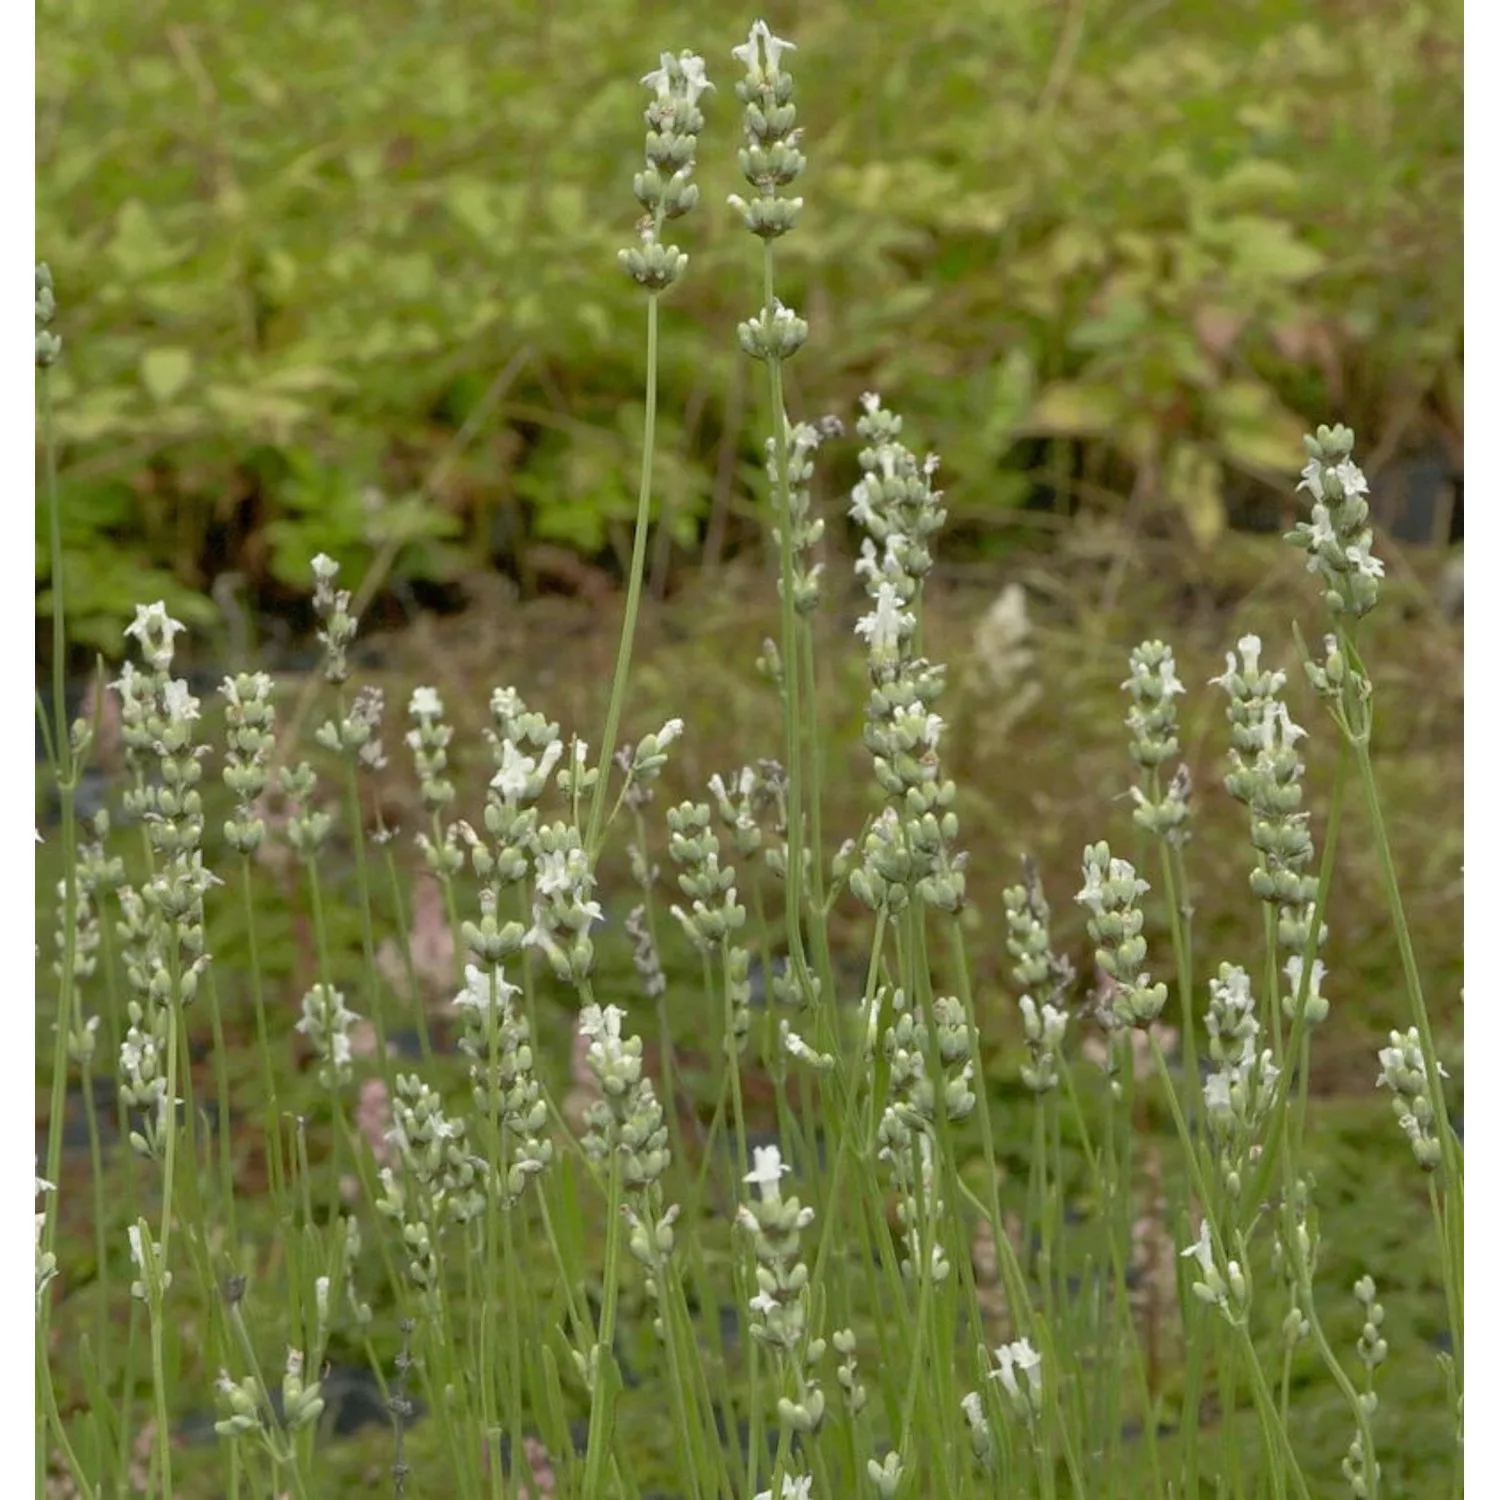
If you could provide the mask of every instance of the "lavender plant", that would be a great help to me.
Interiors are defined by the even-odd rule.
[[[313,560],[326,712],[310,747],[278,742],[273,679],[256,671],[223,682],[222,780],[233,810],[210,841],[202,705],[173,669],[180,626],[160,603],[142,607],[128,633],[141,658],[115,680],[128,780],[118,808],[139,836],[128,867],[106,849],[122,822],[103,817],[80,846],[74,792],[95,730],[66,724],[60,677],[44,731],[60,796],[63,871],[54,921],[56,1040],[35,1255],[39,1494],[55,1449],[79,1495],[124,1492],[139,1382],[150,1391],[150,1493],[197,1495],[173,1454],[177,1359],[216,1383],[221,1493],[328,1494],[329,1349],[357,1347],[391,1385],[391,1490],[446,1485],[459,1497],[639,1495],[659,1474],[628,1439],[648,1385],[671,1485],[695,1497],[1136,1495],[1333,1493],[1297,1445],[1292,1360],[1305,1343],[1350,1411],[1339,1478],[1355,1500],[1378,1500],[1383,1482],[1375,1374],[1392,1357],[1373,1280],[1358,1280],[1357,1382],[1320,1319],[1322,1232],[1307,1147],[1311,1047],[1335,995],[1322,954],[1348,771],[1364,792],[1406,980],[1412,1022],[1374,1059],[1428,1196],[1453,1340],[1446,1367],[1458,1473],[1462,1406],[1462,1160],[1370,762],[1374,691],[1358,642],[1383,577],[1348,431],[1322,428],[1307,446],[1311,518],[1290,535],[1318,579],[1332,630],[1304,668],[1343,745],[1328,818],[1316,840],[1286,678],[1247,634],[1215,682],[1228,698],[1226,791],[1247,810],[1244,900],[1258,906],[1260,951],[1223,955],[1199,994],[1189,851],[1195,811],[1177,709],[1193,696],[1170,645],[1153,638],[1128,653],[1129,827],[1088,842],[1079,892],[1097,987],[1082,1005],[1033,860],[992,923],[976,911],[926,608],[946,511],[935,455],[917,456],[881,395],[862,397],[849,519],[857,526],[869,815],[834,851],[824,822],[828,561],[815,458],[842,424],[792,419],[785,367],[812,329],[777,297],[775,244],[799,222],[804,166],[787,42],[758,21],[734,53],[744,114],[737,218],[762,243],[759,311],[738,326],[739,348],[767,371],[766,495],[778,559],[781,636],[762,653],[780,708],[779,760],[756,760],[652,815],[692,711],[622,745],[653,483],[660,301],[688,264],[664,231],[691,209],[707,67],[694,52],[666,53],[651,73],[638,241],[619,260],[647,296],[646,417],[635,546],[599,757],[503,684],[490,693],[483,785],[465,787],[457,731],[436,688],[411,693],[406,736],[423,825],[404,837],[378,808],[383,697],[351,686],[358,621],[332,558]],[[143,1310],[150,1369],[137,1367],[135,1306],[111,1417],[59,1409],[50,1322],[71,1277],[58,1244],[67,1071],[89,1083],[97,1030],[115,1049],[130,1148],[123,1243],[103,1241],[105,1164],[91,1125],[102,1346],[113,1286]],[[269,1194],[283,1232],[269,1248],[240,1233],[229,1125],[233,1089],[208,934],[228,857],[237,856]],[[376,940],[409,909],[377,891],[368,843],[438,884],[451,947],[451,1053],[422,1023],[418,1057],[402,1046]],[[1132,1295],[1147,1177],[1157,1240],[1175,1235],[1181,1381],[1162,1382]],[[274,849],[309,919],[299,1019],[277,1030],[260,936]],[[660,1039],[653,1059],[609,957],[611,892],[599,861],[624,812],[639,902],[621,928]],[[45,374],[58,355],[50,277],[37,270],[37,336],[59,665],[66,598]],[[188,1021],[200,993],[210,998],[220,1152],[199,1141]],[[699,1119],[671,1000],[702,1009],[710,1124]],[[972,976],[1010,958],[1017,1023],[998,1035]],[[1176,1136],[1172,1170],[1149,1167],[1142,1126],[1158,1104]],[[747,1096],[756,1069],[773,1081],[776,1138],[758,1137]],[[316,1089],[285,1080],[288,1032],[300,1033]],[[556,1096],[558,1014],[573,1034],[570,1096]],[[439,1442],[415,1457],[413,1388],[424,1395]],[[1124,835],[1158,861],[1150,881],[1115,850]],[[862,932],[861,986],[834,952]],[[1084,1030],[1102,1035],[1103,1074],[1082,1066]],[[1126,1419],[1139,1423],[1141,1460],[1126,1477]],[[1199,1417],[1210,1389],[1226,1419],[1218,1436]],[[1179,1070],[1164,1039],[1168,1012],[1183,1038]],[[995,1087],[1013,1059],[1021,1105]],[[678,899],[660,892],[664,848]],[[1255,1422],[1247,1455],[1235,1417]]]

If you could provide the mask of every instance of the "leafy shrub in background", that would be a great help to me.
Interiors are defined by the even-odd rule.
[[[218,0],[128,8],[43,4],[39,18],[38,230],[62,289],[78,364],[58,377],[68,559],[78,570],[76,640],[112,644],[133,599],[163,597],[189,624],[209,623],[199,595],[234,571],[261,601],[303,589],[310,557],[327,550],[360,571],[377,556],[408,581],[445,584],[499,557],[526,581],[536,543],[624,558],[639,426],[626,287],[597,276],[624,224],[615,199],[635,56],[674,35],[689,12],[626,5],[333,7],[307,2],[263,13]],[[1305,7],[1301,4],[906,5],[880,0],[862,7],[799,6],[798,28],[827,64],[806,124],[819,145],[818,202],[786,264],[788,294],[820,327],[799,376],[833,405],[872,385],[913,390],[911,421],[945,453],[969,524],[1041,496],[1064,510],[1123,498],[1175,507],[1202,543],[1222,528],[1230,498],[1294,473],[1306,420],[1334,404],[1389,449],[1427,412],[1456,423],[1461,319],[1459,13],[1446,4]],[[724,546],[759,397],[708,332],[725,318],[732,226],[716,212],[682,303],[694,327],[663,354],[664,508],[677,547]],[[710,202],[733,186],[721,161],[703,174]],[[729,128],[711,106],[709,137]]]

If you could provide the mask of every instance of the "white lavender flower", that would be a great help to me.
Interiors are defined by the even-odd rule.
[[[1269,1049],[1257,1050],[1260,1027],[1248,976],[1242,968],[1225,963],[1220,966],[1218,977],[1210,982],[1210,1004],[1206,1020],[1210,1056],[1216,1067],[1204,1081],[1203,1090],[1210,1131],[1217,1149],[1220,1176],[1231,1198],[1239,1198],[1245,1169],[1258,1148],[1258,1140],[1270,1109],[1280,1074]]]
[[[776,805],[779,794],[779,778],[768,774],[769,762],[758,768],[746,765],[730,776],[727,782],[718,772],[710,777],[708,784],[720,820],[729,831],[736,855],[743,859],[749,859],[759,852],[765,837],[757,819],[765,810]]]
[[[444,722],[444,706],[438,692],[430,687],[417,687],[411,695],[407,712],[417,725],[405,735],[405,742],[412,751],[423,805],[430,815],[439,815],[452,805],[457,791],[448,774],[448,749],[453,733],[451,726]]]
[[[825,1340],[812,1336],[808,1323],[811,1294],[807,1267],[800,1256],[801,1232],[813,1222],[814,1210],[801,1205],[796,1196],[783,1198],[780,1183],[789,1170],[774,1144],[754,1149],[754,1165],[743,1181],[759,1194],[739,1207],[736,1221],[750,1236],[754,1249],[757,1292],[749,1301],[752,1337],[773,1351],[798,1393],[798,1399],[780,1398],[777,1405],[778,1415],[794,1431],[807,1437],[821,1427],[826,1407],[824,1393],[810,1372],[825,1352]]]
[[[1279,942],[1296,952],[1312,946],[1311,920],[1318,882],[1310,868],[1314,855],[1309,815],[1302,807],[1302,777],[1306,769],[1295,748],[1306,732],[1293,722],[1280,694],[1286,680],[1284,672],[1259,669],[1259,639],[1250,635],[1238,642],[1244,663],[1237,667],[1233,654],[1228,657],[1226,672],[1212,680],[1226,690],[1232,746],[1225,788],[1251,810],[1251,841],[1259,860],[1249,879],[1254,894],[1277,910]]]
[[[1151,887],[1137,876],[1131,863],[1111,857],[1109,845],[1101,842],[1086,849],[1083,864],[1085,883],[1075,899],[1092,912],[1086,927],[1096,946],[1095,959],[1100,969],[1114,982],[1110,1003],[1113,1016],[1124,1025],[1146,1027],[1159,1016],[1166,1002],[1166,985],[1153,982],[1144,968],[1147,947],[1143,936],[1144,918],[1137,902]]]
[[[1379,1050],[1380,1072],[1376,1087],[1387,1087],[1393,1092],[1392,1106],[1402,1130],[1408,1138],[1419,1165],[1427,1172],[1435,1172],[1442,1163],[1442,1148],[1437,1135],[1438,1123],[1419,1033],[1413,1026],[1405,1033],[1389,1032],[1390,1046]],[[1447,1075],[1439,1063],[1439,1077]]]
[[[184,624],[168,616],[164,602],[158,601],[150,605],[135,605],[135,620],[124,631],[126,637],[135,639],[143,657],[157,673],[169,672],[173,657],[175,637],[186,629]]]
[[[719,840],[712,828],[708,805],[685,802],[668,812],[669,851],[673,860],[683,868],[677,884],[691,902],[689,910],[673,904],[671,911],[695,945],[705,953],[717,953],[726,939],[741,928],[746,920],[746,909],[738,902],[734,867],[719,864]]]
[[[349,1033],[357,1015],[348,1009],[343,994],[333,987],[319,983],[305,993],[302,1003],[302,1015],[295,1028],[308,1037],[319,1063],[318,1078],[322,1087],[335,1089],[348,1082],[352,1075],[352,1048]]]
[[[336,589],[334,585],[340,566],[325,554],[320,554],[311,561],[315,584],[313,606],[320,623],[316,638],[324,645],[324,677],[329,683],[337,685],[347,680],[349,674],[347,652],[357,632],[358,621],[351,613],[352,596],[348,591]]]
[[[678,247],[660,242],[664,224],[689,212],[698,202],[699,190],[693,180],[698,135],[705,122],[697,101],[712,88],[702,59],[690,52],[662,53],[659,67],[645,75],[640,82],[655,94],[644,115],[648,128],[645,146],[646,165],[633,178],[634,195],[646,214],[639,225],[640,245],[620,250],[618,261],[635,282],[654,295],[676,283],[687,268],[688,258]]]
[[[226,704],[226,761],[223,773],[224,786],[235,796],[235,816],[223,825],[227,843],[243,856],[254,853],[265,837],[265,822],[256,809],[269,781],[268,767],[274,748],[275,709],[272,700],[273,681],[265,672],[226,677],[219,687]]]
[[[812,1476],[794,1476],[783,1474],[778,1500],[811,1500],[812,1492]],[[755,1500],[772,1500],[772,1491],[767,1490],[756,1493]]]
[[[553,1144],[545,1134],[549,1111],[534,1070],[529,1022],[513,1003],[521,988],[506,981],[501,967],[482,968],[467,964],[464,987],[453,1000],[464,1029],[457,1046],[470,1060],[469,1070],[475,1107],[482,1118],[492,1118],[499,1125],[501,1158],[492,1163],[505,1185],[509,1202],[520,1198],[528,1182],[546,1169],[553,1157]]]
[[[756,21],[746,42],[731,52],[745,69],[743,79],[736,84],[736,95],[745,106],[745,146],[739,151],[740,170],[757,195],[748,201],[734,194],[728,200],[751,233],[770,241],[793,228],[803,203],[801,199],[785,197],[783,191],[801,176],[807,162],[799,148],[802,132],[796,125],[796,110],[791,101],[794,87],[790,73],[782,67],[782,55],[795,49],[794,45],[774,36],[763,21]]]
[[[821,577],[824,565],[814,557],[825,531],[823,519],[813,516],[810,486],[814,472],[813,455],[826,438],[841,435],[844,427],[837,417],[827,416],[816,423],[794,423],[784,414],[775,434],[767,440],[767,474],[774,493],[780,493],[781,475],[780,432],[786,431],[790,457],[785,470],[787,522],[778,515],[772,538],[779,544],[781,525],[789,524],[792,562],[791,585],[794,610],[800,615],[809,615],[821,600]],[[785,587],[785,581],[778,579],[778,592]]]
[[[594,924],[603,920],[602,908],[593,896],[596,880],[576,826],[559,822],[538,828],[531,842],[534,874],[533,924],[523,941],[543,954],[559,979],[575,985],[586,979],[593,967],[594,947],[590,932]]]
[[[644,1075],[641,1037],[623,1032],[625,1012],[614,1004],[602,1007],[592,1003],[584,1006],[579,1016],[579,1033],[586,1040],[585,1064],[598,1082],[602,1097],[590,1107],[585,1119],[588,1127],[583,1144],[590,1156],[605,1163],[617,1157],[621,1181],[627,1190],[641,1190],[659,1182],[671,1161],[665,1118],[650,1079]]]
[[[159,1316],[161,1304],[173,1281],[172,1272],[165,1267],[162,1257],[162,1247],[153,1239],[149,1225],[143,1217],[126,1228],[131,1260],[139,1275],[129,1286],[132,1298],[150,1305],[153,1317]]]
[[[993,1435],[980,1392],[971,1390],[960,1400],[960,1407],[969,1433],[970,1449],[975,1459],[986,1473],[990,1472],[994,1464],[996,1453]]]
[[[867,1459],[866,1472],[879,1500],[893,1500],[899,1490],[904,1473],[904,1463],[899,1451],[892,1449],[881,1460]]]
[[[469,1149],[465,1121],[445,1114],[440,1097],[415,1075],[398,1075],[392,1105],[392,1126],[386,1136],[396,1152],[397,1167],[381,1169],[382,1194],[375,1204],[378,1211],[399,1225],[410,1280],[428,1298],[436,1295],[441,1274],[440,1243],[450,1224],[467,1224],[482,1215],[494,1177],[494,1168]]]
[[[1040,1355],[1027,1338],[995,1348],[996,1368],[990,1372],[990,1378],[999,1382],[1009,1402],[1012,1414],[1028,1428],[1033,1428],[1042,1414],[1043,1380]]]
[[[62,339],[49,328],[57,310],[51,268],[44,262],[35,265],[34,284],[35,308],[35,343],[34,350],[35,364],[38,369],[49,368],[61,355]]]
[[[36,1309],[39,1315],[46,1288],[57,1275],[57,1259],[55,1254],[42,1248],[48,1216],[45,1209],[34,1216],[35,1258],[35,1289]],[[56,1193],[56,1186],[50,1182],[35,1176],[35,1196],[39,1197],[46,1193]]]
[[[1348,428],[1320,426],[1315,434],[1304,439],[1309,459],[1297,489],[1306,491],[1312,502],[1310,521],[1297,524],[1285,539],[1308,553],[1307,571],[1318,574],[1325,587],[1324,598],[1332,614],[1357,619],[1374,609],[1385,565],[1370,552],[1374,535],[1369,525],[1368,484],[1362,472],[1352,461],[1354,435]]]
[[[215,1384],[216,1393],[228,1415],[214,1423],[214,1430],[220,1437],[231,1440],[262,1431],[264,1426],[264,1399],[258,1379],[252,1375],[240,1382],[234,1381],[227,1371],[221,1370]]]
[[[1221,1271],[1210,1225],[1206,1219],[1201,1222],[1197,1239],[1181,1252],[1181,1258],[1195,1260],[1200,1275],[1193,1287],[1194,1295],[1207,1305],[1217,1308],[1231,1324],[1241,1324],[1248,1308],[1250,1292],[1249,1280],[1239,1261],[1230,1259]]]
[[[867,1404],[868,1394],[864,1385],[858,1378],[857,1342],[854,1332],[850,1327],[834,1331],[831,1337],[833,1348],[840,1358],[836,1371],[836,1376],[844,1397],[847,1410],[851,1416],[857,1415]]]
[[[282,1415],[286,1428],[290,1432],[315,1425],[321,1416],[326,1404],[321,1392],[321,1383],[305,1384],[303,1380],[304,1356],[302,1351],[288,1347],[284,1371]]]
[[[640,806],[651,799],[653,785],[659,780],[668,760],[667,750],[683,734],[684,722],[679,718],[671,718],[655,734],[648,733],[634,748],[623,747],[616,753],[616,762],[625,772],[625,785],[622,793],[629,806]]]
[[[1300,1003],[1309,1024],[1318,1024],[1327,1018],[1331,1005],[1321,991],[1322,983],[1327,971],[1322,959],[1314,959],[1304,979],[1304,960],[1299,953],[1290,954],[1283,968],[1290,989],[1282,998],[1283,1012],[1289,1020],[1294,1020]]]
[[[1180,767],[1163,792],[1156,780],[1160,767],[1178,753],[1177,716],[1173,698],[1186,690],[1177,676],[1172,649],[1154,639],[1140,644],[1130,655],[1130,675],[1121,686],[1133,700],[1126,719],[1131,733],[1130,755],[1147,775],[1147,785],[1130,788],[1136,807],[1133,820],[1146,831],[1179,844],[1185,839],[1190,783],[1186,767]]]

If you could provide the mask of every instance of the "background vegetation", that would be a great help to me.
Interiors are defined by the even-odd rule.
[[[612,256],[630,238],[640,76],[663,48],[695,45],[727,82],[712,39],[743,28],[735,7],[615,3],[237,4],[42,0],[38,30],[38,244],[56,275],[70,357],[59,373],[59,423],[78,643],[114,651],[133,602],[161,596],[189,624],[213,627],[212,592],[284,613],[322,549],[359,576],[372,556],[392,563],[397,596],[454,604],[465,579],[499,566],[530,590],[591,582],[579,559],[613,568],[626,540],[640,431],[641,309]],[[1458,468],[1461,361],[1461,7],[1450,0],[1072,0],[1068,1],[771,5],[801,47],[809,206],[783,260],[787,296],[814,324],[792,399],[847,413],[863,388],[898,390],[914,430],[941,452],[961,539],[983,556],[1020,506],[1174,508],[1201,545],[1234,513],[1277,524],[1303,429],[1334,414],[1356,428],[1372,475],[1402,450],[1434,445]],[[739,125],[727,86],[710,99],[701,173],[708,211],[690,226],[696,270],[669,308],[662,380],[665,530],[652,571],[660,589],[676,557],[717,559],[760,526],[746,511],[744,465],[757,462],[757,388],[722,331],[745,313],[742,237],[726,208]]]

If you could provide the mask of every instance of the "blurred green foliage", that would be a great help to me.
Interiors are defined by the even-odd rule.
[[[203,620],[215,577],[236,570],[261,600],[301,592],[313,552],[339,555],[357,580],[374,557],[405,581],[449,582],[500,557],[524,576],[527,544],[548,541],[592,555],[618,549],[633,506],[644,339],[642,298],[613,262],[637,217],[629,186],[643,140],[641,77],[664,48],[699,50],[718,83],[701,148],[704,205],[681,228],[694,266],[664,312],[660,502],[680,547],[731,534],[758,466],[754,401],[731,330],[758,304],[758,250],[725,207],[740,132],[728,53],[754,16],[727,6],[436,0],[248,7],[229,0],[41,0],[38,15],[38,253],[55,272],[64,347],[57,406],[77,642],[114,647],[131,602],[165,596],[179,618]],[[917,434],[940,449],[956,519],[974,524],[1044,493],[1055,503],[1167,502],[1207,545],[1245,484],[1284,485],[1300,463],[1299,432],[1335,416],[1376,441],[1426,410],[1456,425],[1461,361],[1461,9],[1455,0],[869,0],[860,4],[770,5],[770,23],[791,37],[810,164],[802,226],[778,248],[783,293],[814,327],[791,371],[794,409],[848,411],[863,388],[897,394]],[[47,609],[45,548],[38,548],[39,608]]]

